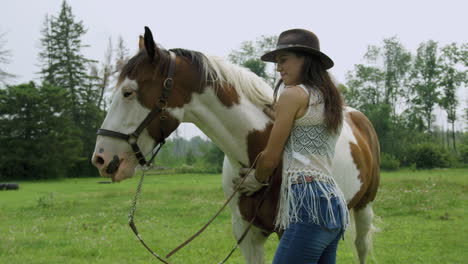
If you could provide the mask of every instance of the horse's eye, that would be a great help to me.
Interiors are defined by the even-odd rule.
[[[127,98],[133,94],[133,91],[125,91],[127,92],[123,92],[125,93],[123,94],[125,98]]]

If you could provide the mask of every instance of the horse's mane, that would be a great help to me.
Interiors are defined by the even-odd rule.
[[[203,53],[195,51],[183,49],[171,49],[177,55],[189,59],[201,75],[203,81],[207,84],[214,84],[215,87],[223,87],[223,85],[228,84],[234,88],[238,94],[244,94],[253,104],[260,105],[271,104],[273,99],[272,94],[272,88],[262,79],[250,71],[242,67],[230,63],[219,57],[211,56],[205,56]]]
[[[271,104],[273,100],[273,90],[265,81],[247,69],[230,63],[219,57],[211,56],[206,56],[201,52],[183,49],[171,49],[176,55],[188,59],[195,68],[200,76],[203,85],[211,85],[220,90],[226,83],[234,88],[239,95],[244,94],[253,104],[260,105]],[[127,62],[123,68],[120,75],[119,82],[123,80],[133,69],[145,59],[146,53],[141,51]],[[170,59],[169,53],[165,50],[160,51],[159,69],[161,74],[165,74],[169,65]]]

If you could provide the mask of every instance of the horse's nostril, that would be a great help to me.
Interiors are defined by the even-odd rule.
[[[96,162],[97,164],[102,165],[103,165],[105,161],[104,160],[102,157],[97,157]]]

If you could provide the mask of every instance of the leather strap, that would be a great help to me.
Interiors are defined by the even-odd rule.
[[[209,221],[197,232],[166,255],[166,258],[170,258],[174,254],[192,241],[204,231],[215,219],[224,209],[231,201],[239,191],[240,187],[248,176],[244,176],[241,180],[234,188],[233,191],[229,197],[221,207]],[[262,197],[261,201],[255,211],[254,216],[249,223],[248,227],[244,231],[238,241],[236,241],[236,245],[224,260],[219,263],[224,263],[232,254],[238,246],[243,240],[250,229],[256,216],[266,197],[266,193],[268,192],[271,187],[271,182],[267,188],[267,190]],[[260,152],[256,157],[249,169],[248,175],[256,166],[256,163],[260,156],[261,156],[262,152]],[[270,179],[271,181],[271,176]]]
[[[111,137],[118,138],[128,141],[129,137],[129,135],[114,131],[103,129],[98,129],[97,134],[98,135],[107,136]]]

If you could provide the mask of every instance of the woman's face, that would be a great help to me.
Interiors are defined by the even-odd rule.
[[[292,85],[297,85],[302,83],[301,77],[302,69],[304,62],[304,57],[298,56],[294,53],[286,51],[281,51],[276,55],[277,70],[280,74],[282,80],[284,84],[289,86]]]

